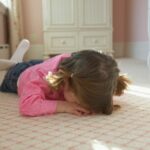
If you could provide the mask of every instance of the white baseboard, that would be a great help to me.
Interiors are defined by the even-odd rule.
[[[138,42],[126,43],[125,52],[125,56],[134,58],[142,60],[147,61],[147,59],[149,51],[149,42],[147,41],[145,42]]]
[[[125,54],[124,53],[125,46],[124,42],[119,42],[121,43],[113,43],[114,57],[117,57],[115,58],[120,57],[124,57]]]
[[[29,50],[25,56],[24,60],[25,58],[25,60],[38,59],[43,59],[44,57],[43,58],[44,50],[44,45],[40,44],[42,45],[38,44],[35,44],[37,45],[31,45],[30,49]]]

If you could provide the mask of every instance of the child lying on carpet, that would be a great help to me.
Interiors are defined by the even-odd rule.
[[[1,91],[6,92],[14,92],[18,93],[19,97],[19,107],[21,115],[32,116],[36,116],[52,114],[57,113],[69,113],[81,116],[82,115],[87,115],[93,113],[98,113],[111,114],[113,110],[113,96],[116,95],[120,96],[127,87],[129,80],[124,76],[120,76],[118,67],[116,61],[111,57],[101,53],[91,50],[85,50],[77,52],[70,54],[64,54],[58,55],[54,57],[44,61],[32,61],[19,63],[15,65],[9,69],[1,86]]]

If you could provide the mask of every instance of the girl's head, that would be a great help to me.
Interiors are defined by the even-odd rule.
[[[57,88],[61,85],[64,84],[65,89],[64,90],[66,91],[65,95],[68,100],[69,98],[67,97],[72,97],[72,101],[76,101],[93,112],[97,113],[101,112],[107,114],[111,114],[113,110],[113,101],[112,99],[113,95],[121,95],[126,88],[129,81],[128,79],[123,76],[119,76],[119,70],[116,61],[110,56],[91,50],[84,50],[72,54],[71,56],[60,63],[58,72],[56,72],[53,76],[54,82],[50,84],[52,87]]]

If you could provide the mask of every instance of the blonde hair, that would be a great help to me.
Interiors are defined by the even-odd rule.
[[[48,83],[50,87],[54,90],[58,90],[63,83],[65,78],[69,77],[69,75],[67,75],[67,73],[61,70],[58,70],[58,71],[54,73],[48,72],[47,77],[46,75],[45,79]]]
[[[113,110],[113,95],[117,95],[120,96],[124,91],[127,87],[129,82],[128,78],[122,75],[119,75],[119,70],[116,61],[110,56],[91,50],[84,50],[72,54],[71,56],[60,63],[58,68],[59,68],[57,72],[53,74],[51,74],[49,79],[47,80],[52,88],[56,90],[60,88],[64,83],[64,80],[67,79],[69,86],[71,89],[76,95],[80,101],[81,104],[86,107],[90,110],[96,113],[100,113],[101,112],[105,114],[111,114]]]

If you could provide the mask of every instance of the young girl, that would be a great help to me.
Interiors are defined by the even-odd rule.
[[[85,50],[70,54],[62,54],[49,59],[42,62],[37,62],[21,70],[18,74],[19,78],[16,79],[14,85],[17,81],[17,88],[15,85],[14,87],[19,89],[17,91],[20,99],[19,102],[19,107],[21,115],[33,116],[37,116],[58,113],[69,113],[77,115],[85,115],[93,113],[98,113],[111,114],[113,110],[113,95],[121,95],[127,87],[129,80],[124,76],[120,76],[118,67],[116,61],[111,57],[101,53],[91,50]],[[6,83],[4,79],[1,89],[3,89],[3,87]],[[17,65],[10,69],[13,70],[15,75],[15,69]],[[9,91],[9,86],[7,86],[7,91]],[[5,78],[10,74],[8,73]],[[10,81],[12,80],[10,76]]]

